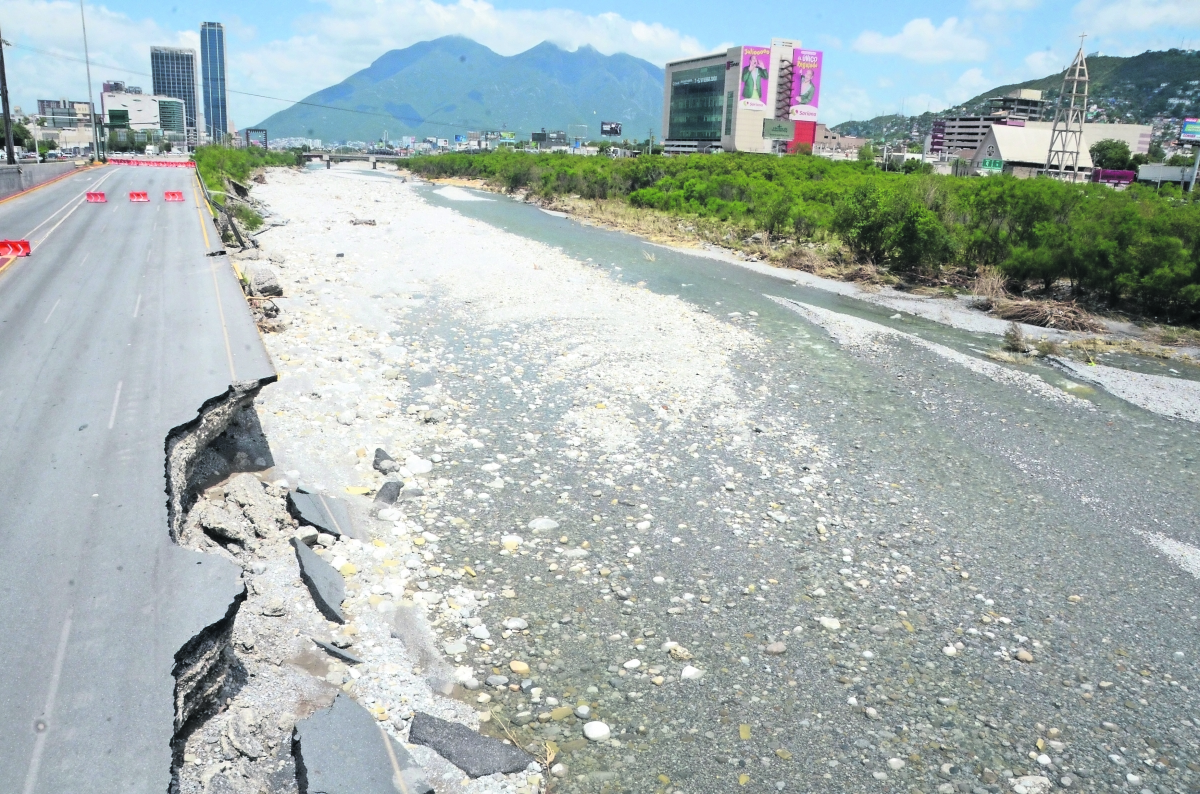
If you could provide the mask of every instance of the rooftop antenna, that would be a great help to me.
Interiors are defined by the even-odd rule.
[[[1079,49],[1074,60],[1064,74],[1063,86],[1057,101],[1045,171],[1046,175],[1062,180],[1078,181],[1080,152],[1083,144],[1083,126],[1088,96],[1088,74],[1083,41],[1087,34],[1081,34]],[[1069,104],[1063,106],[1069,95]]]

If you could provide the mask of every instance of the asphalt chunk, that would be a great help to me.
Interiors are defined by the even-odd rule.
[[[345,581],[342,575],[328,563],[322,559],[298,538],[293,537],[290,541],[295,549],[300,568],[301,577],[307,586],[319,611],[328,619],[340,623],[345,623],[346,619],[341,610],[341,604],[345,597]]]
[[[514,773],[523,770],[534,760],[530,755],[516,747],[478,733],[464,725],[443,720],[418,711],[412,720],[408,742],[429,747],[473,778],[498,773]]]

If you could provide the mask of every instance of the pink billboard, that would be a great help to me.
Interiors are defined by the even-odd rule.
[[[766,98],[770,64],[771,47],[751,46],[742,46],[740,105],[744,108],[761,110],[767,107]]]
[[[823,55],[821,51],[796,49],[793,52],[793,78],[790,103],[789,119],[799,121],[816,121],[818,108],[822,60]]]

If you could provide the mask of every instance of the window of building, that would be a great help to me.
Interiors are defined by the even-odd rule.
[[[721,64],[677,71],[671,74],[671,96],[669,113],[668,138],[675,140],[719,140],[721,136],[721,95],[723,91],[725,66]]]
[[[725,122],[724,135],[732,135],[732,127],[735,96],[735,92],[729,91],[726,96],[725,113]]]

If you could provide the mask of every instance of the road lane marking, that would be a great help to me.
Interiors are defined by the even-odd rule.
[[[55,231],[81,206],[86,202],[81,200],[65,215],[42,237],[38,240],[31,243],[31,248],[40,246]]]
[[[123,385],[123,381],[119,381],[116,390],[108,424],[108,428],[109,430],[113,429],[117,412],[120,397]]]
[[[135,303],[135,307],[133,313],[133,319],[137,318],[141,300],[142,296],[140,292]]]
[[[48,323],[49,320],[57,308],[61,301],[61,296],[56,302],[44,320],[44,324]]]
[[[0,265],[0,274],[3,274],[8,267],[14,263],[18,258],[14,256],[10,257]]]
[[[227,355],[227,359],[232,383],[236,383],[237,379],[228,331],[220,295],[216,266],[217,257],[212,257],[210,268],[223,336]],[[209,246],[209,239],[200,206],[195,184],[193,184],[192,189],[198,215],[204,235],[206,252]]]
[[[50,684],[44,709],[35,726],[36,733],[35,744],[23,789],[23,794],[32,794],[36,786],[47,736],[61,678],[67,645],[72,626],[72,611],[68,612],[62,628],[54,662]]]
[[[74,196],[58,209],[56,210],[35,227],[25,234],[25,239],[29,238],[39,229],[51,220],[61,212],[70,207],[71,203],[85,196],[85,191]],[[106,175],[100,180],[101,182],[111,176],[111,171],[110,174]]]

